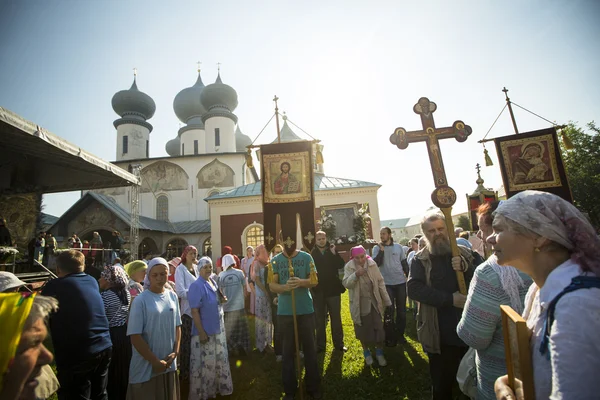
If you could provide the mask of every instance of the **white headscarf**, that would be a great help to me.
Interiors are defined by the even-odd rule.
[[[228,270],[231,266],[236,265],[236,263],[234,258],[231,254],[228,254],[224,255],[221,261],[221,265],[222,265],[224,271]]]
[[[500,202],[495,214],[501,215],[539,235],[563,246],[571,252],[571,259],[579,265],[583,271],[591,271],[600,277],[600,241],[593,227],[575,206],[555,195],[538,191],[528,190],[519,193],[508,200]]]
[[[143,286],[145,290],[149,289],[150,287],[149,275],[153,267],[160,265],[167,267],[167,273],[168,275],[169,267],[168,263],[164,258],[160,257],[155,257],[157,258],[154,258],[148,262],[148,267],[144,280],[144,285]]]

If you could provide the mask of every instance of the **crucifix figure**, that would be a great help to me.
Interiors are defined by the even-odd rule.
[[[439,143],[439,139],[454,138],[459,142],[465,142],[472,131],[470,126],[466,125],[461,121],[455,121],[450,127],[436,128],[433,115],[437,108],[436,104],[425,97],[421,97],[413,107],[413,111],[420,115],[423,129],[407,132],[404,128],[398,127],[390,137],[390,142],[402,150],[407,148],[409,143],[422,141],[426,143],[433,174],[435,189],[431,195],[432,201],[443,212],[450,241],[453,256],[460,256],[456,241],[451,215],[451,209],[456,201],[456,192],[448,185]],[[463,273],[457,270],[457,279],[459,284],[460,292],[466,295],[466,286]]]

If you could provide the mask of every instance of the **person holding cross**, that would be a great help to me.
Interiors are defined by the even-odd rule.
[[[455,271],[462,271],[467,285],[471,279],[474,269],[483,262],[481,255],[459,245],[460,255],[453,258],[444,215],[437,212],[425,216],[421,224],[421,229],[426,238],[427,246],[416,254],[411,264],[407,287],[409,297],[420,303],[417,318],[418,338],[428,355],[432,385],[432,400],[452,399],[453,386],[457,385],[456,376],[460,362],[467,350],[467,346],[458,336],[456,331],[467,296],[460,293],[458,280]]]
[[[315,340],[315,318],[313,300],[309,289],[316,286],[316,269],[312,256],[304,251],[294,250],[289,257],[284,251],[271,260],[269,267],[269,286],[271,291],[279,295],[277,311],[279,329],[281,330],[283,356],[282,377],[286,400],[294,399],[297,386],[295,356],[295,335],[298,335],[297,339],[301,342],[304,354],[306,389],[313,399],[322,399],[320,388],[320,376],[317,358]],[[294,317],[297,322],[297,332],[295,332],[295,326]]]

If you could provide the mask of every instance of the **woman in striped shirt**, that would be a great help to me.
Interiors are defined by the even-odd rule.
[[[109,400],[120,400],[126,398],[128,382],[130,361],[132,352],[131,347],[131,343],[127,335],[127,323],[129,308],[131,301],[131,297],[128,287],[129,278],[123,269],[117,266],[106,266],[99,280],[99,285],[102,291],[101,295],[109,325],[111,340],[113,344],[111,361],[108,374],[108,380],[107,391]]]

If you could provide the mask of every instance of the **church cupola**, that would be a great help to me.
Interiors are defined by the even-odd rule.
[[[176,96],[173,102],[173,108],[175,113],[181,122],[187,124],[178,130],[178,139],[171,140],[167,144],[167,152],[171,155],[195,155],[205,153],[205,126],[202,118],[206,113],[207,109],[202,104],[200,99],[205,87],[201,77],[201,71],[198,65],[198,76],[194,85],[180,91]],[[178,147],[175,153],[175,143]]]
[[[115,120],[113,124],[117,130],[117,152],[116,161],[149,158],[149,135],[153,128],[151,124],[147,122],[154,114],[156,110],[156,106],[154,100],[148,95],[138,89],[136,79],[137,71],[134,70],[134,80],[130,89],[117,92],[112,99],[112,108],[121,118]]]
[[[237,92],[230,86],[223,83],[219,73],[216,82],[205,87],[202,92],[200,98],[202,105],[207,111],[202,118],[205,128],[205,145],[206,153],[215,153],[236,152],[235,126],[237,122],[237,117],[233,112],[236,108],[238,104],[238,99]]]

